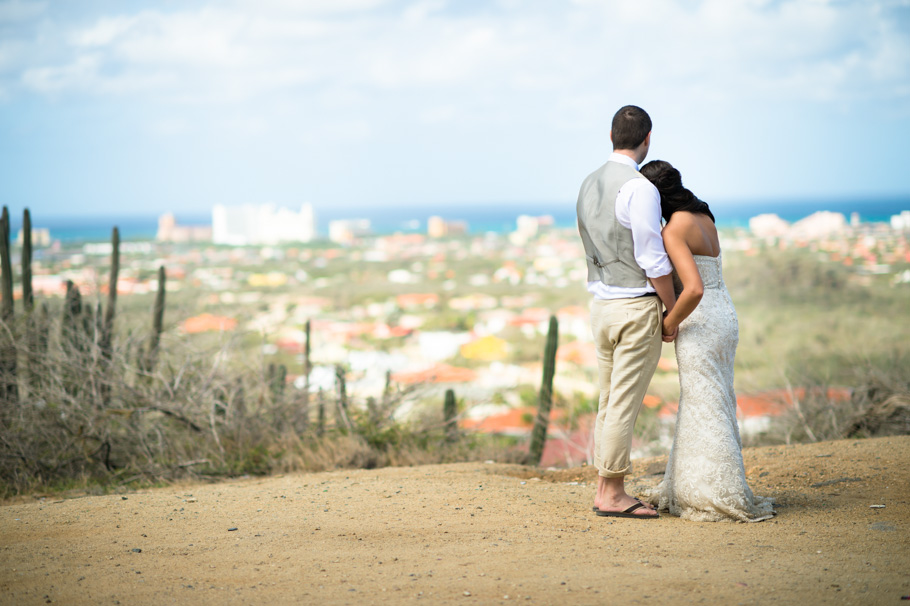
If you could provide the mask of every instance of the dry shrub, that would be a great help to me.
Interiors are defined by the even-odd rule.
[[[846,426],[844,432],[844,437],[862,437],[904,435],[910,435],[910,355],[900,355],[896,354],[874,365],[866,364],[852,395],[852,400],[856,413]]]
[[[846,437],[862,437],[881,436],[910,435],[910,394],[895,394],[881,402],[871,402],[854,420],[848,427],[845,433]]]
[[[92,323],[80,324],[76,334],[63,331],[59,319],[49,327],[46,347],[33,348],[29,339],[14,340],[19,364],[17,375],[0,377],[19,386],[19,401],[3,400],[0,416],[0,498],[36,490],[95,487],[100,490],[189,479],[211,479],[241,475],[421,464],[476,459],[518,460],[518,449],[495,438],[467,435],[455,443],[447,442],[441,417],[442,399],[431,413],[410,423],[397,422],[392,414],[405,398],[417,398],[420,394],[407,391],[391,393],[381,402],[362,403],[349,399],[343,407],[334,396],[311,397],[308,410],[303,407],[303,393],[277,385],[262,358],[250,361],[237,337],[201,349],[181,337],[165,334],[155,365],[150,365],[145,351],[147,338],[131,337],[116,339],[110,357],[103,356]],[[315,425],[317,400],[325,403],[327,423],[321,429]],[[25,325],[11,327],[9,335],[25,333]]]
[[[812,360],[805,360],[795,365],[791,376],[800,378],[791,382],[801,388],[788,388],[787,412],[775,420],[766,441],[787,443],[899,435],[910,435],[910,366],[907,353],[902,350],[891,350],[870,358],[840,360],[838,365],[852,370],[843,377],[832,377],[812,370]]]

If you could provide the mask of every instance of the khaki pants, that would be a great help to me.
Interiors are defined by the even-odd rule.
[[[633,299],[593,300],[591,308],[591,322],[598,360],[600,395],[594,438],[594,463],[601,477],[620,477],[631,473],[630,452],[634,425],[640,410],[645,393],[658,363],[662,345],[661,332],[662,304],[657,296],[647,296]]]

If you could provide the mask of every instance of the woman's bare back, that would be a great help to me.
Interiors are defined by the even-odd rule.
[[[693,255],[716,257],[720,254],[720,246],[717,230],[709,215],[684,211],[676,211],[667,226],[674,230],[680,230],[687,245]]]

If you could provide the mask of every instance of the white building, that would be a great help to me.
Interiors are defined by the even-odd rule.
[[[541,227],[554,225],[554,221],[553,217],[548,215],[539,216],[519,215],[516,221],[516,231],[509,234],[509,239],[512,244],[519,246],[524,245],[538,234]]]
[[[439,216],[432,216],[428,218],[427,227],[427,233],[430,238],[439,238],[465,235],[468,231],[468,224],[464,221],[456,221],[446,220]]]
[[[211,226],[203,225],[179,225],[173,213],[168,212],[160,216],[158,220],[158,228],[156,240],[162,242],[206,242],[212,240],[212,230]]]
[[[346,245],[352,244],[357,239],[372,234],[371,223],[368,219],[353,219],[351,220],[334,220],[329,223],[329,239],[333,242]]]
[[[843,232],[847,226],[847,221],[845,216],[840,213],[825,211],[819,211],[793,224],[789,234],[791,238],[812,240],[833,235]]]
[[[217,244],[241,245],[262,244],[276,244],[286,242],[309,242],[315,237],[315,214],[311,204],[303,204],[298,212],[282,207],[277,207],[272,203],[262,205],[246,205],[230,207],[219,205],[213,206],[212,219],[212,241]]]
[[[750,230],[756,237],[763,238],[783,237],[789,232],[790,224],[775,214],[762,214],[749,219],[749,226]]]
[[[891,216],[890,221],[892,229],[899,231],[903,231],[910,230],[910,211],[904,209],[900,214]]]
[[[31,232],[31,242],[33,247],[45,247],[50,246],[51,242],[50,232],[48,228],[36,228],[32,227]],[[24,242],[24,232],[22,228],[20,228],[17,235],[16,242],[20,246],[22,246]]]

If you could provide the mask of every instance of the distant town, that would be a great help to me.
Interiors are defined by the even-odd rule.
[[[298,211],[268,204],[230,207],[218,204],[213,208],[211,225],[179,225],[173,213],[167,213],[159,217],[156,240],[160,242],[210,242],[214,244],[237,246],[291,244],[309,243],[317,239],[316,218],[312,204],[303,204]],[[370,219],[330,220],[328,227],[328,240],[337,244],[350,245],[363,238],[374,235]],[[449,221],[434,215],[427,220],[427,236],[431,238],[466,235],[468,231],[467,222],[458,220]],[[540,220],[532,217],[519,217],[519,231],[530,231]],[[528,224],[522,229],[523,222]]]
[[[126,299],[156,292],[158,264],[166,267],[168,294],[180,302],[167,317],[171,329],[185,335],[249,333],[259,335],[258,356],[287,363],[289,383],[303,389],[300,365],[306,321],[312,324],[314,366],[310,378],[310,390],[333,390],[336,364],[349,370],[348,390],[361,399],[380,395],[389,377],[399,386],[421,386],[426,396],[453,386],[467,405],[461,425],[479,430],[521,434],[531,427],[527,415],[540,377],[540,348],[551,314],[559,320],[560,342],[555,391],[591,400],[596,392],[596,358],[588,321],[586,277],[579,241],[575,230],[556,227],[551,216],[519,215],[510,233],[470,234],[467,223],[456,218],[430,217],[423,233],[373,234],[369,219],[331,221],[326,239],[317,235],[314,209],[307,203],[295,211],[270,205],[215,206],[210,225],[181,225],[170,212],[159,217],[156,241],[129,241],[121,244],[122,265],[117,292]],[[838,213],[819,212],[791,224],[772,214],[753,217],[747,229],[724,231],[722,245],[727,254],[757,255],[762,249],[806,249],[822,261],[846,267],[855,278],[910,289],[910,211],[902,211],[886,223],[863,223]],[[35,256],[33,284],[37,297],[62,298],[69,280],[88,298],[101,296],[111,244],[106,242],[60,243],[46,229],[34,229]],[[780,412],[766,397],[743,395],[740,408],[743,431],[760,431],[769,416]],[[672,418],[676,406],[668,397],[651,394],[645,404]],[[582,457],[587,438],[565,434],[566,451]],[[674,377],[675,363],[671,347],[661,361],[660,372]]]

